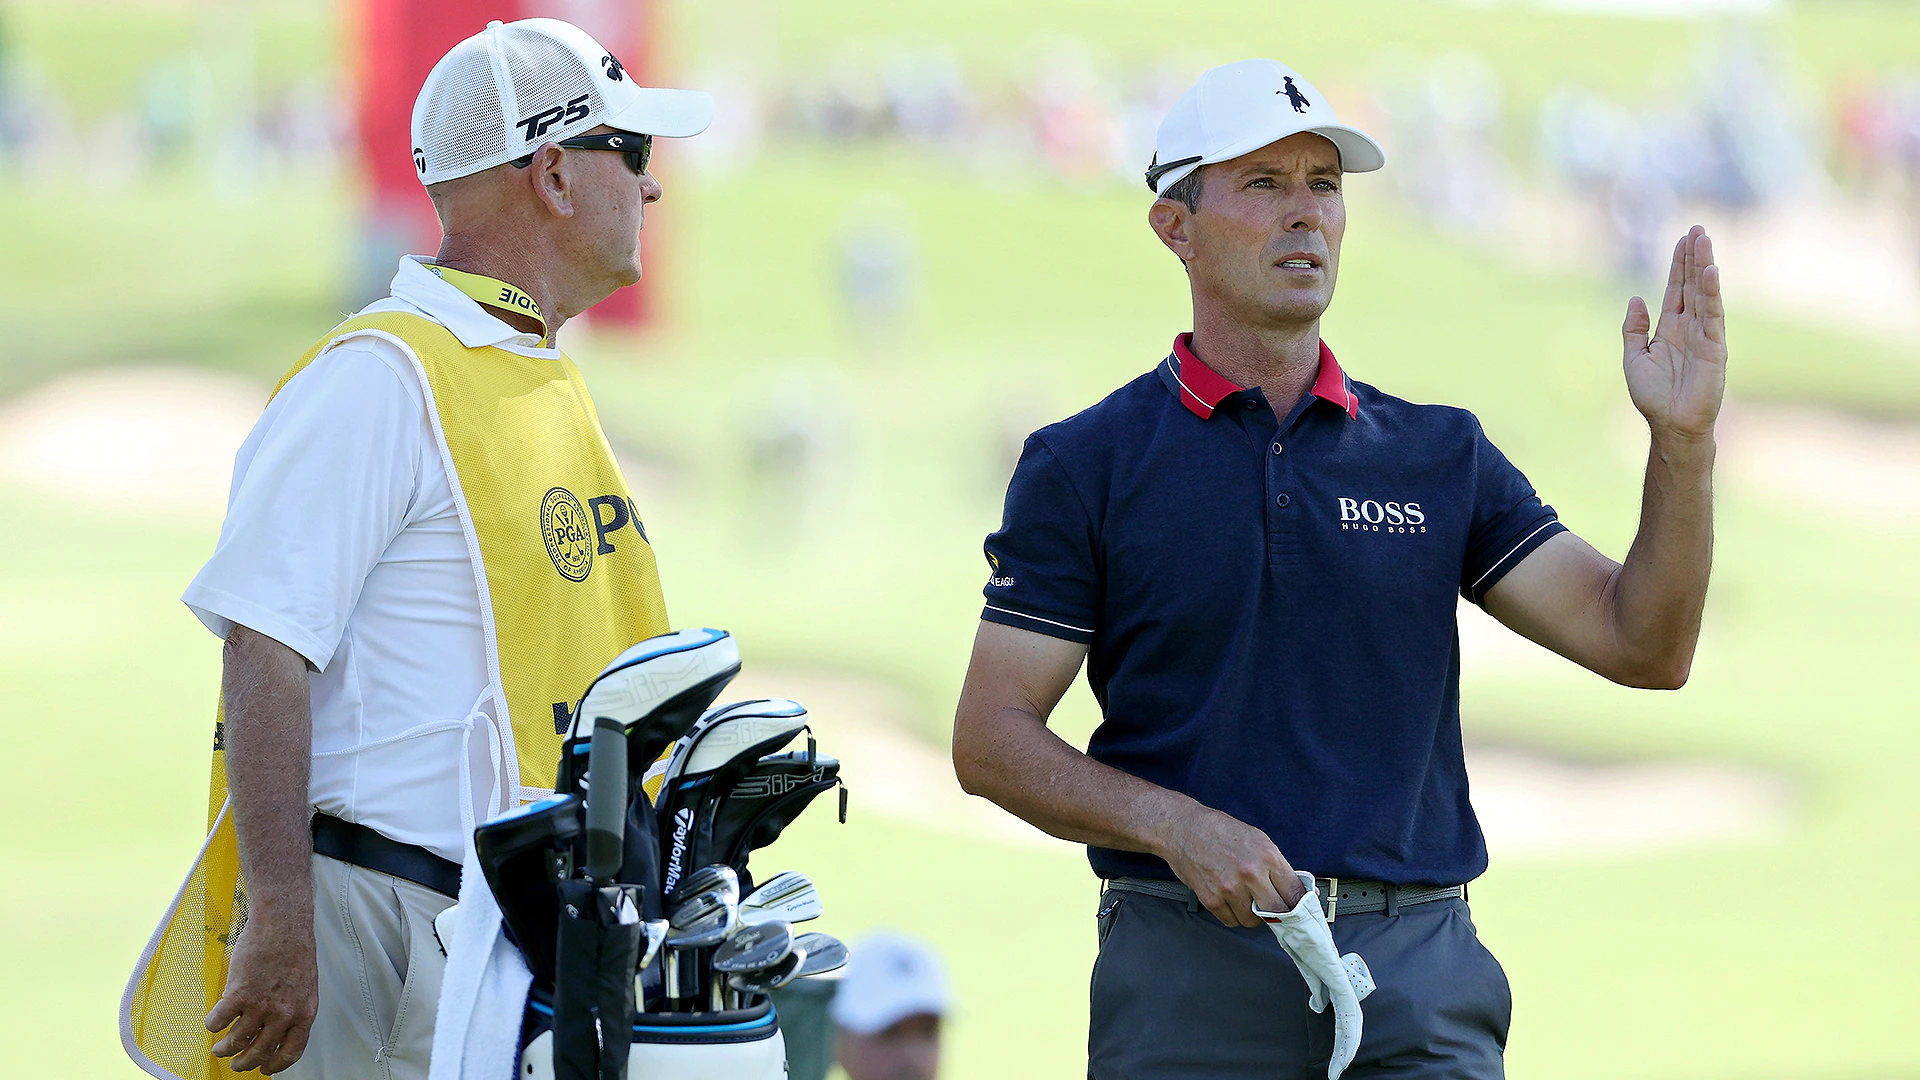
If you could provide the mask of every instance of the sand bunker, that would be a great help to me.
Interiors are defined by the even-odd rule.
[[[266,387],[234,376],[187,367],[143,366],[89,371],[65,376],[17,399],[0,404],[0,479],[10,484],[67,496],[76,501],[164,516],[217,520],[224,511],[236,453],[268,399]]]
[[[1742,486],[1824,512],[1841,511],[1846,521],[1865,517],[1876,523],[1920,524],[1920,424],[1859,418],[1807,407],[1742,403],[1729,406],[1718,427],[1725,472]]]
[[[267,394],[262,386],[231,376],[182,367],[140,367],[75,373],[0,406],[0,482],[114,508],[207,521],[223,513],[234,454],[258,416]],[[1789,791],[1776,777],[1728,765],[1678,762],[1581,763],[1511,746],[1468,747],[1474,799],[1496,858],[1628,852],[1742,841],[1774,834],[1788,821]],[[902,694],[878,682],[806,670],[756,670],[742,676],[731,696],[789,696],[808,704],[824,746],[846,763],[846,775],[861,809],[1012,845],[1067,851],[1070,846],[959,790],[945,749],[910,734],[913,709]],[[1741,481],[1801,502],[1860,508],[1915,521],[1920,511],[1920,428],[1875,426],[1804,409],[1746,406],[1730,411],[1725,430],[1725,468]],[[1465,604],[1460,614],[1464,664],[1470,672],[1565,663]]]
[[[1474,802],[1495,859],[1622,854],[1762,840],[1778,834],[1788,824],[1791,796],[1786,783],[1764,772],[1728,764],[1681,762],[1592,763],[1563,760],[1517,746],[1468,746],[1468,759]],[[728,689],[727,697],[785,696],[806,704],[823,750],[839,758],[857,808],[936,828],[1025,847],[1065,850],[1073,848],[959,789],[946,750],[906,733],[911,708],[900,693],[874,682],[803,670],[749,669]]]

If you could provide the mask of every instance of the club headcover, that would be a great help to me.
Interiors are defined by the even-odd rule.
[[[555,794],[480,825],[475,831],[476,853],[484,876],[500,908],[506,933],[521,951],[539,984],[551,988],[555,972],[554,942],[559,909],[557,882],[572,873],[584,829],[582,799],[572,794]]]
[[[817,796],[840,785],[838,759],[806,752],[794,752],[764,756],[735,782],[724,797],[715,800],[702,828],[695,836],[691,852],[696,865],[719,863],[732,866],[745,879],[748,853],[771,844],[780,834]]]
[[[726,631],[702,628],[677,631],[649,638],[622,652],[599,674],[570,713],[569,735],[563,746],[556,790],[573,791],[584,768],[595,720],[603,716],[618,721],[627,727],[630,774],[639,778],[666,747],[686,734],[740,669],[739,645]]]

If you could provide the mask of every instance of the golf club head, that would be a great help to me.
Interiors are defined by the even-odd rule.
[[[570,714],[569,734],[562,752],[560,790],[571,790],[563,781],[578,781],[596,719],[603,717],[617,721],[627,729],[630,775],[640,777],[664,749],[692,729],[704,710],[741,668],[737,642],[725,631],[704,628],[677,631],[644,640],[622,652],[595,678]]]
[[[574,794],[555,794],[481,824],[475,831],[475,852],[484,877],[500,908],[507,935],[521,951],[539,984],[551,988],[556,969],[555,947],[560,905],[555,880],[571,873],[584,825],[582,800]]]
[[[814,932],[796,936],[793,945],[795,951],[805,951],[805,957],[794,974],[794,978],[817,975],[835,970],[846,965],[849,955],[847,946],[838,939],[828,934]]]
[[[724,865],[715,864],[700,867],[685,876],[678,889],[669,895],[675,898],[689,897],[705,892],[720,890],[732,903],[738,903],[740,898],[739,883],[737,875],[732,868]]]
[[[750,926],[774,920],[792,923],[806,922],[819,917],[823,912],[823,903],[815,886],[804,873],[790,871],[779,874],[761,885],[740,902],[742,923]]]
[[[739,778],[726,795],[714,803],[702,828],[698,830],[690,857],[704,862],[723,863],[744,871],[749,853],[771,843],[818,795],[839,785],[839,760],[824,755],[795,752],[765,756]]]
[[[777,739],[780,745],[758,752],[753,759],[778,749],[806,726],[807,709],[792,699],[772,698],[727,703],[708,710],[688,734],[683,748],[677,748],[675,757],[668,767],[667,780],[712,771],[740,757],[752,748]]]
[[[676,889],[679,877],[687,866],[712,861],[699,859],[693,851],[704,831],[701,819],[716,792],[729,790],[738,776],[751,769],[761,756],[782,747],[806,727],[806,709],[789,699],[764,699],[723,705],[709,711],[674,751],[665,771],[657,800],[665,864],[662,877],[669,893]]]
[[[641,955],[637,963],[637,970],[644,970],[652,965],[667,937],[670,927],[670,921],[663,919],[645,921]]]
[[[709,947],[725,941],[738,927],[738,903],[729,899],[722,890],[716,889],[693,896],[674,908],[665,944],[670,949],[685,949]]]
[[[726,981],[732,989],[751,994],[763,994],[786,985],[796,978],[799,969],[805,960],[804,950],[798,948],[797,943],[791,947],[787,957],[771,967],[761,970],[730,975]]]
[[[712,970],[729,974],[760,970],[774,966],[786,958],[794,939],[793,927],[786,922],[775,920],[741,928],[715,951],[711,960]]]

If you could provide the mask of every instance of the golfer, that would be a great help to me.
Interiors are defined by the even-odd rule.
[[[1211,70],[1175,104],[1158,131],[1148,223],[1189,274],[1194,324],[1158,365],[1086,411],[1031,435],[1009,486],[1002,528],[987,538],[987,601],[958,708],[953,753],[961,784],[1052,834],[1085,843],[1105,889],[1098,911],[1099,955],[1092,976],[1088,1074],[1097,1080],[1335,1075],[1489,1079],[1501,1076],[1512,1002],[1502,968],[1476,938],[1464,888],[1488,863],[1462,763],[1456,594],[1482,606],[1512,629],[1613,681],[1643,688],[1678,688],[1686,681],[1699,629],[1712,549],[1710,475],[1727,358],[1719,283],[1707,237],[1697,227],[1678,242],[1656,331],[1640,298],[1629,300],[1623,329],[1627,391],[1652,433],[1640,526],[1624,565],[1606,558],[1567,529],[1466,410],[1403,401],[1352,377],[1319,333],[1340,270],[1345,176],[1384,165],[1374,140],[1338,122],[1320,91],[1274,60],[1247,60]],[[1047,718],[1083,663],[1104,717],[1084,756],[1046,729]],[[1487,334],[1485,349],[1525,347]]]
[[[336,327],[290,371],[238,455],[228,514],[215,552],[183,599],[226,644],[212,801],[217,813],[204,857],[135,975],[127,1047],[153,1075],[201,1076],[220,1066],[328,1080],[426,1077],[444,958],[433,917],[453,902],[475,822],[550,792],[569,703],[621,648],[668,629],[652,551],[578,371],[555,342],[563,323],[639,277],[644,207],[662,195],[647,167],[653,137],[696,135],[713,114],[705,93],[637,87],[614,54],[566,22],[538,19],[490,26],[454,47],[430,73],[414,107],[412,157],[445,233],[438,255],[403,259],[388,296]],[[191,1022],[162,1015],[198,1005]]]

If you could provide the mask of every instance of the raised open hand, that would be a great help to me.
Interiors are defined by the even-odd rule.
[[[1677,243],[1657,328],[1652,328],[1649,312],[1641,297],[1631,297],[1623,327],[1625,375],[1631,399],[1653,429],[1656,438],[1664,435],[1697,440],[1710,436],[1724,397],[1727,347],[1718,267],[1713,262],[1711,242],[1702,227],[1696,225]]]

